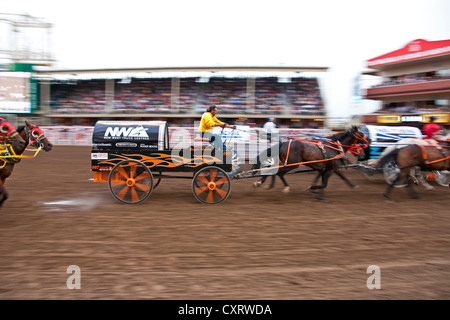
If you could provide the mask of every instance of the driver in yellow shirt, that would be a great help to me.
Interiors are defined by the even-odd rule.
[[[217,126],[224,128],[228,126],[236,130],[236,125],[228,125],[216,118],[217,111],[217,107],[215,105],[211,105],[202,116],[198,131],[204,138],[208,138],[211,143],[214,143],[215,149],[220,152],[221,150],[226,151],[226,146],[224,145],[220,135],[218,134],[213,134],[213,128]]]

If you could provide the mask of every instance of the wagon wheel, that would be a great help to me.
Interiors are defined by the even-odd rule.
[[[127,204],[136,204],[140,203],[148,198],[153,188],[153,178],[152,174],[146,165],[136,160],[123,160],[114,166],[111,171],[109,177],[109,188],[114,197],[121,202]]]
[[[435,176],[435,181],[440,185],[445,187],[449,187],[450,183],[450,171],[448,170],[437,170],[433,172]]]
[[[391,161],[385,165],[383,169],[383,173],[385,181],[390,185],[392,184],[399,174],[400,173],[400,169],[398,167],[396,162],[395,161]],[[395,186],[396,187],[403,187],[407,185],[401,185],[397,183]]]
[[[193,192],[196,198],[201,202],[205,204],[217,204],[223,202],[229,195],[231,187],[230,183],[230,179],[227,174],[224,170],[218,167],[213,166],[209,166],[200,170],[194,175],[192,184]]]

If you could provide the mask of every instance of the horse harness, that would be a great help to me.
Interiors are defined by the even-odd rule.
[[[438,162],[443,161],[450,159],[450,156],[447,156],[442,146],[440,146],[434,139],[432,144],[430,141],[428,145],[415,144],[417,145],[421,148],[422,152],[422,156],[426,165]],[[435,160],[430,162],[427,155],[426,151],[426,147],[431,147],[435,147],[435,148],[441,152],[442,158]]]
[[[343,161],[347,160],[348,161],[344,151],[340,142],[335,143],[330,140],[326,141],[333,144],[335,144],[339,147],[337,148],[330,146],[324,145],[320,140],[317,142],[312,142],[310,141],[306,143],[315,144],[321,151],[323,156],[323,160],[319,160],[306,162],[301,162],[297,164],[303,164],[315,162],[326,162],[340,158],[344,158]],[[327,153],[325,147],[331,148],[335,150],[339,151],[339,154],[331,158],[327,158]],[[291,147],[291,143],[293,139],[289,139],[289,141],[287,153],[284,165],[285,168],[288,164],[289,155]],[[318,171],[322,172],[326,171],[326,166],[325,164],[321,170]]]
[[[6,164],[11,163],[17,163],[21,160],[15,153],[13,148],[10,144],[6,143],[7,138],[13,138],[19,134],[12,125],[4,119],[0,117],[0,159],[3,163],[0,168],[3,168]]]

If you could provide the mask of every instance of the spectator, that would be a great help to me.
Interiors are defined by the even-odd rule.
[[[272,137],[276,134],[275,130],[276,128],[275,119],[274,117],[270,117],[267,122],[263,125],[263,129],[265,133],[266,137],[268,141],[272,141]]]

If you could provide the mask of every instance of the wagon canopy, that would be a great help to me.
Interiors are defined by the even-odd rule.
[[[169,140],[167,122],[165,121],[98,121],[94,128],[92,139],[92,148],[98,150],[133,150],[142,151],[146,150],[151,151],[160,151],[169,149]]]

